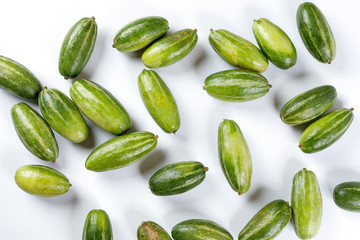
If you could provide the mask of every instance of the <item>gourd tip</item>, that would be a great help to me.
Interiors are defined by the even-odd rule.
[[[112,47],[115,48],[115,44],[112,44]]]
[[[72,185],[73,184],[69,183],[69,187],[72,187]]]
[[[93,16],[90,18],[94,21],[95,21],[95,17]]]
[[[306,171],[308,169],[304,168],[302,170]]]
[[[172,133],[175,135],[177,131],[178,130],[174,130]]]
[[[202,89],[205,90],[206,90],[205,86],[202,86]]]
[[[46,86],[44,86],[45,91],[47,89],[49,88]]]
[[[64,76],[64,79],[66,80],[70,79],[68,77]]]
[[[206,172],[210,169],[208,167],[204,167],[205,172]]]
[[[210,30],[210,32],[213,32],[214,31],[211,27]]]
[[[56,159],[50,161],[53,163],[57,162],[56,161]]]
[[[242,192],[238,192],[238,196],[241,196],[243,193]]]
[[[154,135],[155,140],[156,140],[160,137],[158,135]]]
[[[197,29],[192,30],[195,32],[193,33],[197,33]]]
[[[272,88],[272,85],[271,84],[267,85],[270,87],[268,88]]]
[[[301,150],[302,146],[300,143],[298,146]]]
[[[350,108],[350,111],[354,111],[354,108]]]

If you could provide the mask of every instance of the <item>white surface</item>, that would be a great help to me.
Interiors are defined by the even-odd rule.
[[[297,7],[303,1],[276,0],[210,1],[168,1],[164,0],[142,1],[8,1],[2,4],[0,18],[1,25],[0,54],[11,58],[23,64],[33,72],[45,86],[60,89],[69,96],[70,81],[65,81],[58,72],[58,56],[63,38],[71,26],[81,18],[95,16],[98,26],[98,37],[93,55],[79,78],[87,78],[100,84],[112,92],[127,109],[134,123],[134,130],[147,130],[159,135],[158,146],[147,156],[130,166],[117,170],[101,173],[89,172],[83,165],[91,150],[113,136],[90,123],[91,133],[89,140],[81,144],[74,144],[55,133],[59,144],[60,154],[55,164],[44,162],[27,151],[18,138],[11,122],[10,111],[11,107],[22,100],[0,89],[0,168],[1,210],[0,219],[1,239],[72,239],[81,239],[83,226],[87,213],[94,208],[104,209],[110,216],[115,239],[136,240],[136,229],[143,220],[153,220],[170,232],[174,225],[181,221],[192,218],[202,218],[214,221],[228,229],[235,239],[240,231],[255,213],[272,200],[279,199],[290,201],[292,179],[295,173],[305,167],[315,172],[319,181],[323,197],[323,220],[317,240],[341,239],[350,240],[359,239],[360,215],[342,210],[335,205],[332,199],[332,191],[335,185],[344,181],[360,180],[359,147],[359,78],[358,74],[360,54],[358,23],[358,1],[312,1],[323,11],[331,26],[337,42],[337,56],[331,65],[319,63],[307,51],[298,34],[295,17]],[[256,43],[251,31],[253,19],[265,17],[281,27],[292,39],[297,49],[298,59],[296,66],[286,71],[278,69],[271,64],[263,75],[269,80],[273,87],[267,95],[255,101],[243,103],[228,103],[211,98],[202,89],[204,79],[214,72],[234,68],[222,60],[213,50],[207,40],[210,28],[217,29],[224,28]],[[181,61],[171,66],[156,70],[171,90],[176,100],[180,111],[182,124],[176,135],[166,134],[155,124],[142,103],[137,87],[137,77],[144,67],[138,54],[122,54],[111,47],[113,38],[122,26],[135,19],[151,15],[164,16],[169,22],[171,32],[185,28],[194,28],[198,30],[199,41],[193,52]],[[331,84],[337,88],[338,100],[333,109],[343,107],[354,107],[354,122],[344,136],[331,147],[321,152],[309,155],[302,153],[297,147],[301,129],[283,124],[279,117],[279,109],[288,99],[305,90],[323,84]],[[217,151],[217,128],[223,118],[233,119],[238,123],[249,145],[253,160],[253,178],[249,192],[240,197],[232,190],[225,179],[218,162]],[[186,160],[198,160],[210,168],[202,185],[184,194],[170,197],[159,197],[152,194],[148,188],[148,180],[155,171],[166,164]],[[27,194],[17,187],[14,180],[16,168],[28,164],[42,164],[54,167],[69,178],[73,186],[67,194],[53,198],[41,198]],[[283,240],[298,239],[290,223],[277,238]],[[39,111],[37,104],[30,105]]]

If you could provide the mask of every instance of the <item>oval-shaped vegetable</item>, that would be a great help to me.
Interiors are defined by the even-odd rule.
[[[58,149],[58,145],[53,132],[45,120],[33,109],[28,105],[22,102],[13,106],[11,110],[11,114],[12,120],[18,136],[27,149],[36,156],[43,160],[55,162],[58,156],[59,151]]]
[[[171,234],[174,240],[233,240],[233,238],[229,232],[221,226],[213,221],[202,219],[191,219],[179,223],[173,227]]]
[[[66,78],[74,78],[78,76],[81,72],[89,60],[94,48],[96,40],[97,34],[97,25],[94,16],[90,18],[83,18],[74,24],[68,32],[63,41],[60,52],[59,61],[59,70],[60,74]]]
[[[305,2],[298,6],[296,18],[298,29],[302,39],[306,47],[313,57],[319,61],[325,63],[330,63],[334,60],[336,53],[336,45],[334,37],[330,27],[325,17],[320,10],[316,5],[310,2]]]
[[[24,191],[30,194],[38,196],[47,197],[51,197],[61,195],[67,192],[71,185],[66,177],[62,174],[54,169],[46,166],[38,165],[27,165],[21,167],[17,169],[15,176],[15,180],[17,185]]]
[[[152,133],[148,132],[135,132],[116,137],[109,140],[102,144],[90,153],[86,161],[85,166],[88,170],[99,172],[111,170],[121,168],[131,164],[135,162],[144,156],[155,148],[157,144],[157,140],[158,136]]]
[[[202,164],[202,163],[194,161],[185,161],[183,162],[178,162],[171,164],[167,165],[163,167],[153,174],[149,181],[149,187],[152,193],[159,196],[163,196],[179,194],[186,192],[192,189],[200,184],[205,178],[206,172],[209,169]]]
[[[249,149],[245,139],[239,127],[235,121],[226,119],[219,125],[218,132],[218,151],[220,162],[221,167],[226,178],[233,190],[237,192],[240,195],[247,192],[249,189],[251,184],[252,170],[252,161]]]
[[[54,130],[67,139],[75,143],[79,143],[87,139],[89,132],[86,122],[74,103],[72,102],[70,98],[60,91],[56,89],[52,88],[49,89],[45,87],[41,92],[38,99],[40,109],[42,114],[44,118]]]
[[[248,70],[236,69],[232,69],[218,72],[210,75],[205,79],[205,84],[203,88],[209,95],[215,98],[226,101],[237,102],[241,102],[250,101],[259,98],[263,96],[268,92],[271,87],[266,78],[256,72]]]
[[[354,117],[352,112],[353,108],[348,109],[344,108],[332,112],[322,117],[314,122],[305,129],[300,138],[299,147],[303,152],[308,153],[313,153],[324,149],[330,146],[340,138],[350,126]]]
[[[164,132],[169,133],[175,133],[179,129],[180,125],[180,118],[177,106],[174,98],[171,92],[159,75],[155,71],[151,70],[146,70],[144,69],[138,78],[138,86],[140,93],[142,99],[148,111],[157,124],[159,125]]]
[[[318,117],[329,109],[335,102],[337,98],[337,94],[336,90],[333,86],[329,85],[324,85],[311,89],[296,96],[288,101],[282,108],[280,112],[280,117],[283,122],[287,124],[294,125],[302,124],[310,121]]]
[[[189,54],[193,49],[197,42],[198,38],[196,29],[184,29],[165,36],[154,43],[148,47],[142,55],[142,60],[145,66],[152,68],[156,68],[168,66],[175,63],[179,61]]]
[[[263,72],[267,69],[268,65],[268,60],[264,54],[253,44],[245,39],[228,31],[223,29],[215,30],[211,29],[209,37],[209,43],[222,59],[234,66],[258,72]]]
[[[137,232],[137,239],[140,240],[172,240],[169,234],[160,226],[154,222],[150,221],[145,221],[138,227]]]
[[[129,23],[120,29],[117,33],[113,41],[114,42],[113,47],[122,52],[131,52],[139,50],[147,46],[157,39],[165,35],[168,30],[168,22],[165,18],[157,16],[150,16],[138,19],[137,19]]]
[[[334,188],[333,195],[334,202],[335,202],[337,206],[347,211],[360,212],[360,182],[353,181],[351,182],[344,182],[338,185]]]
[[[253,27],[253,32],[257,42],[259,46],[262,51],[271,62],[276,66],[282,69],[288,69],[296,64],[297,59],[297,55],[296,50],[292,42],[286,33],[279,27],[267,19],[263,18],[257,19],[259,20],[254,20]]]
[[[303,169],[294,176],[293,180],[291,198],[291,205],[293,212],[293,218],[295,231],[298,237],[302,239],[307,239],[312,238],[316,236],[320,228],[322,216],[322,197],[319,185],[317,179],[316,175],[311,171]]]
[[[104,210],[100,209],[94,209],[89,212],[85,221],[85,222],[83,230],[82,240],[112,240],[113,236],[111,222],[108,215]]]
[[[292,214],[292,210],[288,203],[283,200],[274,200],[265,206],[258,212],[254,216],[246,225],[239,234],[238,240],[259,240],[257,239],[267,240],[274,239],[286,226],[289,222],[291,218]]]
[[[103,129],[111,133],[118,135],[131,128],[132,124],[131,120],[128,113],[118,100],[108,91],[100,85],[88,80],[80,79],[73,82],[70,88],[70,95],[75,104],[86,117],[93,122],[98,126]]]
[[[0,55],[0,87],[17,96],[27,100],[35,100],[38,96],[42,89],[42,86],[40,82],[31,71],[21,64],[9,58]]]

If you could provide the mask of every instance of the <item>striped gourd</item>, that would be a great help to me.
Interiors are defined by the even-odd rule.
[[[221,58],[233,66],[254,71],[259,72],[263,72],[267,69],[268,65],[268,60],[264,54],[253,44],[247,40],[233,33],[223,29],[215,30],[211,30],[209,36],[209,42],[212,47],[218,54]]]
[[[348,211],[359,212],[360,212],[360,182],[356,181],[352,181],[350,182],[344,182],[337,185],[334,189],[333,194],[333,198],[336,205],[341,208]]]
[[[157,16],[149,16],[147,17],[139,18],[127,24],[118,31],[114,38],[113,42],[113,47],[122,52],[131,52],[139,50],[147,46],[159,38],[166,34],[168,30],[168,22],[165,18]]]
[[[36,100],[38,96],[42,89],[42,86],[40,82],[31,71],[21,64],[9,58],[0,55],[0,87],[13,94],[24,99],[29,100]]]
[[[47,122],[43,119],[39,113],[38,113],[28,105],[24,103],[18,103],[11,108],[11,114],[12,120],[18,136],[27,149],[36,156],[43,160],[55,162],[58,156],[59,152],[58,145],[53,132]]]
[[[353,108],[348,109],[344,108],[332,112],[317,120],[307,127],[300,137],[299,147],[303,152],[307,153],[311,153],[319,151],[324,149],[328,147],[338,140],[347,130],[351,124],[354,116],[353,113]]]
[[[224,228],[218,224],[212,221],[203,219],[189,219],[191,220],[186,220],[175,225],[172,230],[171,234],[174,240],[233,240],[233,238],[229,232]]]
[[[111,139],[102,144],[92,151],[88,157],[86,161],[85,166],[88,170],[99,172],[111,170],[121,168],[129,165],[135,162],[144,156],[155,148],[157,144],[157,140],[158,136],[152,133],[148,132],[134,132],[128,134],[119,136]]]
[[[261,97],[268,93],[271,86],[265,77],[258,73],[253,71],[240,69],[233,69],[231,70],[227,70],[214,73],[210,75],[205,79],[205,83],[203,89],[211,96],[217,99],[233,102],[244,102],[253,100]]]
[[[245,139],[239,127],[235,121],[226,119],[218,126],[218,151],[220,163],[224,174],[228,182],[234,191],[236,191],[240,195],[247,192],[249,189],[251,184],[252,170],[252,161],[249,149]]]
[[[259,240],[257,239],[266,240],[270,240],[275,238],[287,225],[290,221],[292,214],[292,210],[288,203],[283,200],[274,200],[265,206],[258,212],[252,218],[241,231],[238,236],[238,240]]]
[[[81,112],[90,120],[103,129],[111,133],[118,135],[122,133],[131,128],[132,124],[131,120],[128,113],[119,101],[107,90],[98,84],[88,80],[80,79],[73,82],[70,88],[70,95],[72,99]]]
[[[68,32],[63,41],[60,52],[59,59],[59,70],[60,74],[64,76],[65,79],[70,78],[74,78],[78,76],[81,72],[89,60],[94,48],[96,40],[97,34],[97,25],[94,16],[90,18],[83,18],[73,25]]]
[[[336,45],[335,41],[334,36],[328,23],[325,17],[320,10],[316,5],[310,2],[306,2],[301,4],[298,8],[296,17],[297,21],[298,29],[302,39],[306,47],[313,57],[319,61],[325,63],[330,63],[334,60],[336,53]]]
[[[267,19],[261,18],[254,21],[253,26],[253,32],[257,42],[261,50],[274,65],[282,69],[286,69],[290,68],[296,64],[297,59],[297,55],[296,50],[292,42],[286,33],[279,27]]]
[[[94,209],[89,212],[85,221],[84,227],[83,230],[82,240],[112,240],[113,238],[112,228],[110,219],[108,215],[104,210],[100,209]]]
[[[188,191],[199,185],[205,178],[206,172],[209,169],[202,164],[202,163],[194,161],[184,161],[182,162],[178,162],[171,164],[167,165],[163,167],[153,174],[149,181],[149,187],[152,193],[159,196],[164,196],[169,195],[180,194]]]
[[[75,105],[70,98],[60,91],[56,89],[52,88],[48,89],[46,86],[41,92],[38,99],[40,109],[42,114],[44,118],[54,130],[67,139],[75,143],[79,143],[87,139],[89,132],[88,127],[83,117]]]
[[[318,117],[329,109],[335,102],[337,98],[337,94],[336,90],[333,86],[329,85],[324,85],[309,90],[298,95],[293,98],[286,103],[282,108],[280,112],[280,117],[283,122],[290,125],[296,125],[305,123],[310,121]]]
[[[137,232],[137,239],[140,240],[171,240],[171,238],[169,234],[160,226],[156,223],[151,221],[145,221],[138,227]]]
[[[315,173],[304,168],[297,173],[295,175],[293,179],[291,198],[291,205],[293,212],[293,218],[295,231],[297,235],[300,239],[307,239],[312,238],[316,236],[320,228],[322,216],[322,197],[319,185]]]
[[[179,61],[185,57],[193,50],[197,43],[198,38],[196,29],[184,29],[165,36],[161,38],[147,48],[142,55],[142,60],[145,66],[152,68],[158,68],[168,66],[173,64]]]
[[[164,132],[169,133],[175,133],[180,127],[180,117],[176,102],[170,90],[162,79],[155,71],[151,70],[143,70],[138,79],[138,86],[141,97],[148,111],[157,124],[159,125]]]

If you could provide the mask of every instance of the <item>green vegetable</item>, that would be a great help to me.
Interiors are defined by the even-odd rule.
[[[316,236],[320,228],[322,216],[322,198],[320,188],[317,179],[316,175],[311,171],[304,169],[296,174],[293,179],[292,191],[291,196],[291,205],[293,212],[293,218],[295,231],[298,237],[302,239],[307,239],[312,238]]]
[[[192,51],[196,44],[198,39],[197,34],[197,30],[188,29],[184,29],[165,36],[154,43],[148,47],[142,55],[142,60],[145,66],[152,68],[156,68],[168,66],[175,63],[179,61],[189,54]]]
[[[76,105],[85,116],[90,120],[103,129],[111,133],[118,135],[131,128],[132,124],[131,120],[128,113],[117,99],[108,91],[104,88],[97,84],[88,80],[80,79],[73,82],[70,88],[70,95],[72,99]]]
[[[297,60],[297,55],[296,50],[292,42],[286,33],[280,28],[276,25],[270,21],[264,18],[259,19],[254,21],[253,28],[253,32],[257,42],[259,46],[262,51],[271,62],[276,66],[282,69],[288,69],[295,65]]]
[[[265,240],[270,240],[275,238],[286,226],[289,222],[291,218],[292,214],[292,210],[288,203],[283,200],[274,200],[262,208],[246,225],[239,234],[238,239],[241,240],[256,240],[260,239]]]
[[[241,102],[250,101],[259,98],[263,96],[268,92],[271,87],[268,82],[267,79],[258,73],[253,71],[238,69],[228,70],[222,71],[212,74],[205,79],[205,84],[203,88],[209,95],[215,98],[226,101],[237,102]]]
[[[65,37],[62,44],[59,59],[59,70],[60,74],[66,78],[74,78],[78,76],[81,72],[89,60],[94,48],[96,40],[97,34],[97,25],[94,16],[90,18],[83,18],[73,25]]]
[[[110,220],[108,215],[104,210],[98,209],[93,209],[88,213],[83,230],[82,240],[112,240],[113,238],[112,228]]]
[[[179,223],[173,227],[171,234],[174,240],[233,240],[233,238],[229,232],[221,226],[216,223],[209,220],[199,219],[191,219]]]
[[[353,181],[351,182],[344,182],[338,185],[334,188],[333,195],[334,202],[335,202],[337,206],[345,210],[356,212],[360,212],[360,182],[357,182]]]
[[[142,99],[147,109],[152,117],[155,121],[161,128],[164,132],[169,133],[175,133],[179,129],[180,125],[180,118],[177,106],[174,98],[172,94],[169,89],[161,78],[155,71],[151,70],[143,70],[143,72],[139,75],[138,80],[138,86],[140,93]]]
[[[336,53],[336,45],[334,37],[330,27],[325,17],[320,10],[316,5],[310,2],[306,2],[301,4],[298,8],[296,17],[298,29],[302,39],[306,47],[313,57],[319,61],[325,63],[330,63],[334,60]]]
[[[258,72],[263,72],[267,69],[268,65],[268,60],[264,54],[253,44],[245,39],[228,31],[223,29],[215,30],[210,30],[209,40],[210,44],[213,48],[218,54],[224,60],[233,66]]]
[[[245,139],[239,127],[234,120],[225,120],[219,125],[218,132],[218,152],[221,166],[224,174],[227,180],[234,191],[238,192],[239,195],[246,193],[249,189],[251,184],[252,170],[252,161],[249,149]]]
[[[59,151],[58,149],[58,145],[52,130],[43,118],[33,109],[28,105],[22,102],[13,106],[11,110],[11,114],[12,120],[18,136],[27,149],[36,156],[43,160],[55,162],[58,156]]]
[[[302,134],[300,138],[299,147],[303,152],[308,153],[313,153],[324,149],[328,147],[338,140],[345,132],[349,127],[354,117],[352,112],[353,108],[348,109],[344,108],[332,112],[319,119],[308,126]]]
[[[21,167],[17,169],[15,176],[15,180],[17,185],[24,191],[30,194],[38,196],[47,197],[51,197],[61,195],[67,192],[71,185],[68,180],[64,175],[57,171],[49,167],[40,165],[27,165]]]
[[[147,46],[157,39],[165,35],[168,30],[168,21],[164,18],[157,16],[150,16],[148,17],[140,18],[133,21],[129,23],[120,29],[116,35],[113,42],[114,42],[113,47],[122,52],[131,52],[139,50]]]
[[[205,179],[205,175],[208,168],[204,167],[202,163],[194,161],[185,161],[183,162],[178,162],[171,164],[167,165],[163,167],[153,174],[149,181],[149,187],[152,193],[159,196],[163,196],[179,194],[186,192],[192,189],[197,186]]]
[[[35,100],[38,96],[42,89],[42,86],[40,82],[26,67],[15,61],[9,58],[0,55],[0,87],[17,96],[27,100]]]
[[[54,130],[67,139],[75,143],[79,143],[87,139],[89,132],[86,122],[74,103],[65,94],[60,91],[56,89],[49,89],[45,87],[41,92],[38,99],[40,109],[42,114],[44,118]]]
[[[171,238],[169,234],[160,226],[154,222],[150,221],[145,221],[138,227],[137,232],[137,239],[140,240],[171,240]]]
[[[329,85],[324,85],[309,90],[296,96],[287,102],[282,108],[280,112],[280,117],[283,122],[287,124],[294,125],[302,124],[310,121],[318,117],[329,109],[335,102],[337,98],[337,94],[336,90],[333,86]]]
[[[85,164],[86,168],[93,171],[98,172],[106,171],[121,168],[131,164],[135,162],[144,156],[155,148],[157,144],[157,140],[158,136],[152,133],[148,132],[135,132],[116,137],[109,140],[99,146],[94,150],[91,153],[88,157]]]

